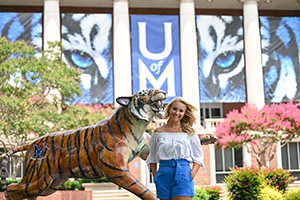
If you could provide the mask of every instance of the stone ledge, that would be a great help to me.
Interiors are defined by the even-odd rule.
[[[85,188],[86,191],[101,190],[119,190],[119,186],[113,183],[107,182],[109,183],[85,183],[81,185]]]

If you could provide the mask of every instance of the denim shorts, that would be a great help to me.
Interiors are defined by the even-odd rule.
[[[173,197],[182,196],[195,197],[194,187],[194,183],[191,179],[190,173],[191,169],[188,161],[184,159],[179,159],[177,160],[173,159],[171,160],[166,160],[160,161],[159,165],[159,169],[154,178],[154,182],[156,187],[157,197],[161,199],[170,199]]]

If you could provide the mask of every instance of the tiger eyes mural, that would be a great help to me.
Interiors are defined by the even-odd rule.
[[[221,16],[199,15],[196,18],[198,39],[199,59],[199,73],[200,95],[200,99],[201,103],[222,102],[245,102],[246,100],[244,64],[244,58],[242,18],[237,16]]]
[[[233,16],[208,16],[199,15],[197,18],[197,24],[199,51],[199,67],[200,99],[201,103],[220,102],[246,102],[243,45],[243,39],[242,18]],[[265,101],[267,104],[283,102],[287,102],[291,100],[295,101],[300,98],[300,61],[300,38],[299,34],[300,28],[300,17],[262,17],[259,18],[260,22],[261,43],[262,51],[262,60],[264,85]]]
[[[0,37],[6,37],[9,41],[13,42],[17,41],[23,41],[29,46],[33,47],[36,51],[35,56],[41,56],[42,50],[42,13],[20,13],[4,12],[0,12]],[[38,78],[32,79],[34,73],[26,71],[25,75],[26,79],[31,82],[36,83],[38,80]],[[15,85],[12,77],[9,82],[11,85]],[[13,77],[20,77],[20,73],[15,73]],[[13,57],[13,55],[10,56]]]
[[[37,54],[41,53],[42,49],[42,13],[18,13],[0,12],[0,20],[1,18],[0,25],[0,36],[8,38],[11,42],[15,42],[17,40],[23,40],[25,41],[27,45],[34,47],[37,52]]]
[[[299,69],[300,51],[300,17],[260,17],[260,24],[262,52],[262,60],[264,76],[264,81],[265,99],[267,104],[273,103],[286,102],[290,101],[291,99],[295,101],[300,98],[300,73]]]
[[[69,103],[77,104],[78,102],[88,104],[90,103],[95,104],[114,103],[113,90],[113,80],[112,57],[112,14],[62,14],[62,45],[64,46],[63,53],[63,57],[70,67],[72,67],[82,72],[81,77],[81,84],[80,84],[82,95],[75,98],[75,100]]]
[[[120,105],[110,117],[101,121],[94,125],[73,130],[55,132],[38,138],[30,144],[11,150],[5,156],[2,163],[2,187],[7,199],[16,200],[27,198],[30,200],[35,200],[39,196],[46,196],[55,192],[69,178],[84,178],[91,179],[105,177],[110,181],[131,192],[142,199],[149,200],[157,200],[156,195],[136,179],[128,170],[128,163],[138,156],[145,160],[149,153],[149,143],[150,135],[145,132],[147,126],[157,117],[164,118],[165,114],[163,110],[164,100],[168,98],[165,91],[153,89],[139,91],[132,96],[124,97],[120,97],[116,100]],[[10,156],[20,151],[27,151],[25,161],[24,172],[24,176],[20,183],[10,185],[6,187],[6,172],[7,162]]]

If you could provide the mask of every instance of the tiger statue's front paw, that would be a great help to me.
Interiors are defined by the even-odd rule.
[[[218,141],[218,137],[212,133],[210,133],[202,135],[198,134],[199,140],[200,138],[201,145],[206,145],[213,144]]]

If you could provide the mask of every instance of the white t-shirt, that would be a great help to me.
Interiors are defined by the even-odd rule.
[[[198,135],[196,134],[190,136],[186,133],[173,133],[157,132],[153,132],[149,143],[150,151],[149,155],[146,160],[147,166],[151,163],[159,163],[160,160],[183,159],[185,159],[190,162],[194,162],[200,164],[204,169],[203,160],[203,152]]]

